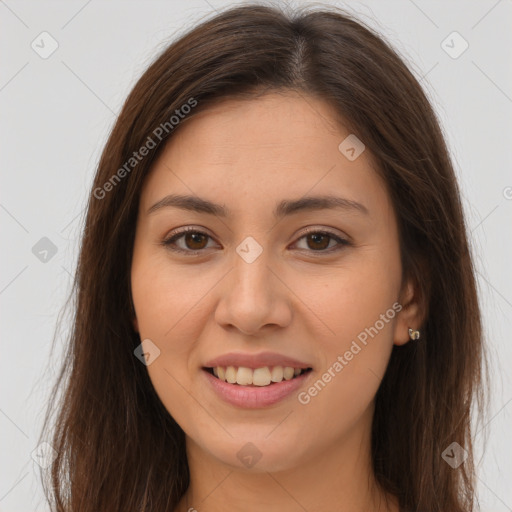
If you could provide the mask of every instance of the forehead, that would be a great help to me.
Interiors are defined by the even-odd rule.
[[[386,201],[386,193],[380,178],[375,171],[373,160],[367,149],[351,162],[339,149],[340,144],[350,135],[350,131],[342,124],[331,106],[323,100],[297,93],[272,93],[253,99],[225,99],[198,113],[183,123],[167,144],[146,180],[141,200],[143,207],[149,207],[165,193],[195,194],[207,198],[222,198],[225,203],[250,206],[256,199],[265,200],[297,197],[310,193],[326,194],[336,191],[356,201],[364,202],[364,196],[372,203]]]
[[[168,143],[171,148],[180,150],[183,142],[190,143],[192,138],[197,140],[196,150],[200,142],[208,145],[210,159],[223,158],[227,159],[235,153],[241,157],[243,153],[253,155],[258,153],[262,157],[275,156],[280,160],[289,159],[295,155],[297,159],[306,155],[315,156],[314,151],[322,139],[326,145],[350,133],[342,123],[335,121],[337,115],[334,109],[323,100],[292,91],[278,93],[269,93],[253,99],[221,99],[211,106],[195,114],[181,126],[175,137]],[[305,142],[309,143],[304,147]]]

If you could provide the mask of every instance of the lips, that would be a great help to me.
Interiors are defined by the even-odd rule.
[[[208,361],[203,365],[205,368],[226,367],[244,367],[254,369],[265,367],[272,367],[277,366],[304,369],[312,368],[311,364],[288,356],[270,352],[263,352],[258,354],[236,353],[231,353],[222,355]]]
[[[237,353],[231,353],[222,355],[207,361],[203,367],[203,373],[212,389],[219,397],[237,407],[250,408],[267,407],[284,399],[302,386],[310,378],[312,371],[312,365],[304,361],[281,354],[270,352],[262,352],[257,354]]]
[[[208,371],[203,369],[201,374],[207,387],[216,396],[229,404],[238,408],[251,409],[259,409],[272,406],[286,399],[289,399],[311,380],[314,375],[312,371],[307,371],[289,380],[283,380],[280,382],[273,382],[268,385],[261,386],[232,384],[224,381]]]

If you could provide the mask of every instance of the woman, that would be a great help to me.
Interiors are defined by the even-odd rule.
[[[470,411],[475,399],[481,408],[483,345],[475,279],[457,183],[438,121],[420,86],[396,53],[369,28],[335,8],[287,13],[276,8],[255,5],[233,8],[202,23],[165,49],[134,86],[107,141],[92,188],[76,278],[77,305],[68,353],[57,387],[64,389],[52,445],[57,452],[46,491],[54,511],[148,511],[287,510],[469,512],[476,506]]]

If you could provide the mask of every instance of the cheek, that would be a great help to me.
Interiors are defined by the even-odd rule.
[[[327,321],[335,332],[335,336],[323,336],[318,339],[319,349],[322,353],[322,366],[298,399],[300,406],[308,418],[315,418],[314,427],[321,428],[327,440],[336,438],[341,432],[348,432],[367,414],[371,414],[374,399],[386,370],[393,346],[393,331],[396,313],[390,304],[385,307],[375,307],[371,310],[368,303],[364,302],[364,309],[348,301],[345,311],[333,311],[331,317],[327,317]]]
[[[189,329],[195,325],[194,318],[201,311],[200,302],[208,290],[208,285],[201,279],[197,279],[197,272],[189,269],[185,270],[181,266],[173,265],[162,254],[142,254],[133,260],[131,276],[132,294],[141,337],[147,337],[158,340],[168,348],[172,350],[172,341],[179,335],[175,333]],[[182,347],[183,343],[178,344]]]
[[[197,367],[192,367],[196,342],[200,338],[201,322],[199,318],[201,314],[201,301],[209,287],[200,279],[193,279],[177,267],[172,265],[159,255],[148,255],[138,254],[134,259],[131,273],[133,302],[135,307],[141,340],[150,339],[159,350],[159,355],[147,367],[148,374],[155,390],[165,408],[177,422],[186,424],[190,414],[198,405],[189,394],[191,372],[199,371]]]
[[[346,428],[359,417],[371,404],[387,367],[393,346],[394,328],[400,305],[396,302],[400,285],[401,269],[397,253],[369,248],[358,253],[356,261],[345,260],[344,268],[334,268],[330,276],[315,280],[316,288],[309,287],[309,295],[305,301],[321,320],[316,337],[317,345],[322,361],[317,378],[307,390],[301,402],[306,408],[310,408],[312,416],[325,418],[326,410],[338,411],[340,420],[345,423]],[[339,423],[333,422],[332,429],[340,428]],[[306,294],[306,286],[298,293]]]
[[[159,350],[159,354],[147,368],[150,379],[156,392],[164,406],[178,423],[186,422],[190,410],[197,406],[187,391],[190,387],[191,372],[198,372],[198,367],[193,368],[196,340],[200,339],[201,322],[199,321],[201,298],[205,293],[205,284],[198,279],[190,279],[180,271],[178,267],[170,265],[159,256],[150,256],[146,258],[134,258],[131,277],[132,281],[132,292],[141,340],[150,339]]]
[[[391,308],[398,298],[401,278],[401,268],[398,254],[393,251],[386,252],[375,246],[360,250],[343,260],[343,265],[333,265],[328,271],[294,277],[294,291],[310,309],[309,314],[304,310],[304,314],[310,316],[314,314],[320,322],[317,329],[321,333],[330,354],[334,351],[344,351],[357,336],[378,323],[377,328],[381,339],[391,337],[392,322],[388,321],[396,316],[396,311]],[[381,315],[385,315],[384,324],[381,319]]]

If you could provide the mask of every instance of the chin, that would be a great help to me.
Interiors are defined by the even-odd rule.
[[[267,439],[256,439],[251,442],[251,436],[247,436],[241,441],[234,440],[222,447],[218,445],[214,446],[206,447],[213,457],[222,463],[242,471],[254,473],[277,472],[291,469],[299,464],[300,455],[297,452],[297,445],[292,443],[284,443],[280,440],[276,438],[271,442]]]

